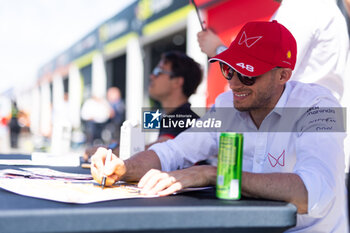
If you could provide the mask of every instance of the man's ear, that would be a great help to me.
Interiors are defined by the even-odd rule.
[[[285,84],[291,77],[292,73],[292,70],[289,68],[281,68],[279,71],[279,82],[280,80],[281,84]]]
[[[175,85],[181,87],[184,85],[184,78],[181,76],[176,76],[178,77],[173,77],[172,80],[174,84]]]

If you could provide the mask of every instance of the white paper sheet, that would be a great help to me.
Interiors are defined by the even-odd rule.
[[[70,173],[62,172],[45,168],[22,168],[22,170],[8,169],[0,170],[0,188],[22,195],[32,197],[51,200],[61,202],[83,204],[105,201],[111,200],[135,198],[144,198],[157,197],[157,195],[147,196],[140,193],[140,189],[134,184],[127,183],[119,180],[114,186],[102,189],[100,185],[93,181],[91,175]],[[199,188],[188,188],[178,191],[177,193],[202,190],[207,189],[212,187],[201,187]]]
[[[47,179],[56,179],[75,180],[80,181],[85,180],[90,181],[94,178],[89,174],[82,174],[70,173],[58,171],[52,169],[44,168],[21,168],[19,169],[6,169],[0,170],[0,176],[4,176],[8,175],[24,177],[28,178]]]
[[[68,182],[60,180],[50,180],[34,179],[22,178],[10,179],[2,178],[0,181],[0,187],[9,191],[26,196],[27,196],[51,200],[60,202],[84,204],[118,199],[139,198],[144,198],[157,197],[155,196],[147,196],[140,194],[139,189],[135,187],[123,185],[102,188],[98,185],[92,182],[87,183],[87,182],[82,183],[78,182]]]

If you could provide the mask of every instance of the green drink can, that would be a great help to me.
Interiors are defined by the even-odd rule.
[[[241,196],[241,185],[242,163],[243,139],[243,135],[238,133],[221,133],[220,137],[219,146],[218,156],[217,175],[216,196],[221,199],[238,200]]]

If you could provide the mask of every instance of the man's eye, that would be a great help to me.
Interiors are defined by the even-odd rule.
[[[242,76],[243,78],[251,80],[254,78],[252,77],[246,76]]]

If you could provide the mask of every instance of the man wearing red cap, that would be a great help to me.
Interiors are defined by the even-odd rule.
[[[298,52],[296,65],[291,80],[294,80],[306,83],[316,83],[326,87],[331,90],[335,97],[343,102],[344,106],[348,106],[348,100],[344,99],[347,90],[346,69],[346,62],[349,46],[349,39],[347,33],[346,22],[335,2],[331,0],[273,0],[281,3],[277,10],[271,18],[277,20],[291,31],[297,42],[298,46]],[[200,49],[211,58],[226,49],[226,47],[218,35],[209,29],[197,33]]]
[[[242,192],[245,196],[287,201],[294,204],[298,211],[297,226],[289,232],[347,232],[348,228],[345,206],[345,198],[343,133],[331,130],[335,123],[334,116],[330,117],[334,107],[341,107],[328,89],[315,84],[305,84],[295,81],[289,81],[296,62],[297,49],[294,37],[282,24],[274,22],[250,22],[245,25],[227,50],[210,59],[210,62],[219,62],[223,75],[228,81],[231,90],[220,95],[216,100],[214,109],[227,108],[232,109],[232,115],[224,115],[230,126],[244,133]],[[218,153],[219,132],[190,132],[186,131],[172,140],[154,145],[147,151],[137,154],[128,160],[123,161],[114,156],[109,166],[102,170],[107,151],[101,147],[93,157],[91,172],[95,180],[101,184],[103,173],[108,176],[107,184],[111,185],[117,180],[140,180],[139,185],[145,194],[168,195],[186,187],[216,185],[216,166],[191,166],[196,163]],[[290,115],[287,110],[292,107],[296,108],[294,115]],[[279,131],[278,129],[285,126],[290,127],[291,131]],[[327,106],[327,111],[320,109]]]

